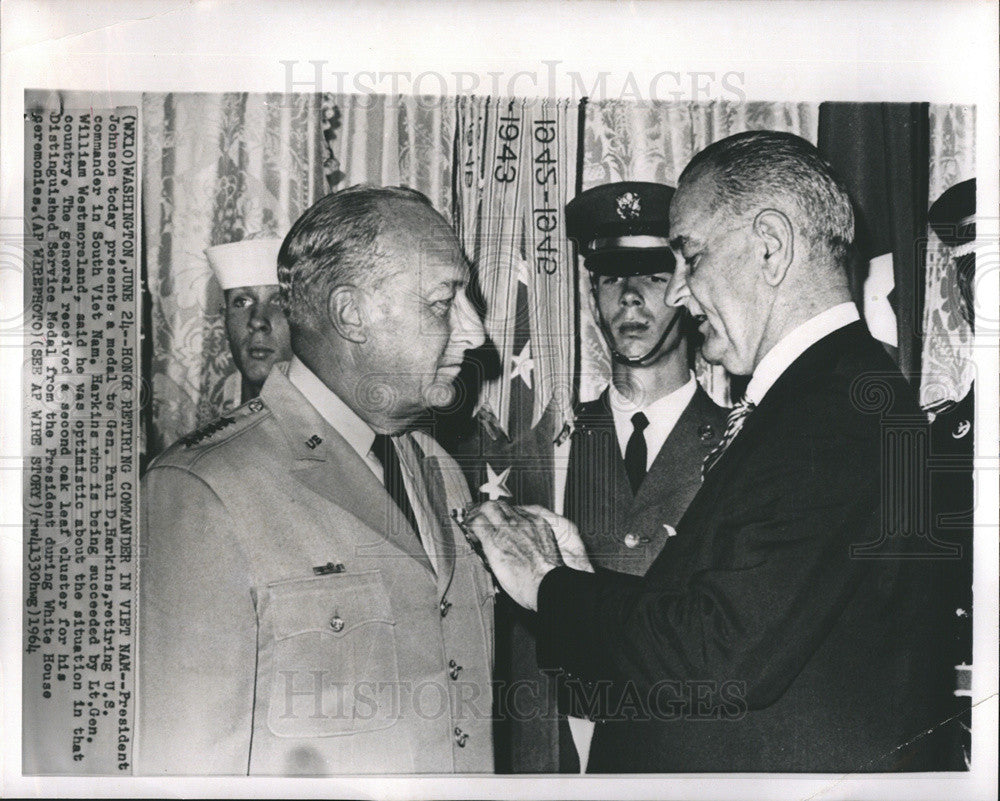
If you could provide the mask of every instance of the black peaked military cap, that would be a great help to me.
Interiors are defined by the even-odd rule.
[[[934,202],[929,211],[929,224],[942,241],[951,248],[974,241],[976,237],[975,215],[976,211],[976,180],[972,178],[961,182],[949,188]]]
[[[944,192],[931,206],[928,215],[930,226],[945,245],[954,249],[955,269],[955,279],[961,298],[960,310],[967,321],[974,326],[974,283],[976,267],[976,259],[974,250],[976,237],[976,179],[972,178],[954,185]]]
[[[669,245],[669,204],[674,192],[673,187],[657,183],[629,181],[601,185],[583,192],[566,205],[567,236],[575,241],[589,271],[595,274],[616,276],[641,275],[674,271],[675,260]]]

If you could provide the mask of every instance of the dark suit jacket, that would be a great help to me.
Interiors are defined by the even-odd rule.
[[[831,772],[936,769],[945,761],[925,730],[938,720],[949,690],[947,671],[934,647],[941,609],[931,574],[941,560],[899,558],[921,550],[913,516],[900,516],[900,506],[923,496],[897,479],[915,476],[913,454],[898,449],[926,440],[926,425],[905,381],[860,322],[831,334],[810,348],[779,378],[710,473],[671,538],[643,578],[603,570],[591,575],[560,566],[545,577],[539,589],[539,656],[542,667],[561,668],[590,682],[596,692],[608,681],[630,701],[596,727],[590,769],[597,772],[682,771],[802,771]]]
[[[684,512],[701,485],[701,467],[705,457],[720,439],[725,429],[726,411],[715,404],[699,386],[658,453],[636,494],[632,493],[617,437],[607,389],[597,400],[580,404],[577,410],[567,475],[564,515],[577,525],[591,561],[594,565],[637,575],[644,574],[669,538],[673,536]]]

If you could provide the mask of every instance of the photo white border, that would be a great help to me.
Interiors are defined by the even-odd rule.
[[[462,91],[457,72],[478,76],[480,93],[487,93],[494,73],[506,80],[524,70],[515,85],[517,95],[550,94],[546,62],[557,62],[556,97],[572,94],[571,73],[581,74],[587,87],[607,70],[612,93],[630,73],[641,89],[665,69],[683,74],[741,73],[746,100],[921,101],[976,104],[979,239],[993,245],[980,264],[977,304],[994,313],[1000,305],[998,239],[997,3],[984,0],[896,0],[892,3],[846,0],[731,2],[507,2],[425,3],[375,2],[233,2],[5,0],[0,10],[2,43],[0,114],[0,236],[19,228],[23,207],[23,91],[30,87],[110,93],[112,103],[125,91],[286,91],[287,71],[280,61],[326,61],[323,91],[337,91],[334,70],[356,76],[364,72],[435,73],[456,82],[447,87],[425,81],[427,94]],[[215,796],[437,798],[837,798],[995,798],[997,777],[998,463],[998,334],[981,331],[977,341],[977,453],[981,454],[975,557],[973,769],[972,773],[833,777],[749,775],[606,777],[527,776],[413,778],[247,779],[54,778],[21,776],[20,718],[21,678],[20,384],[22,352],[15,337],[0,342],[0,410],[0,642],[1,796]],[[3,277],[4,319],[21,307],[21,290]],[[707,81],[712,96],[733,100],[719,80]]]

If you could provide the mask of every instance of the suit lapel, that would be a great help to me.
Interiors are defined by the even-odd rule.
[[[282,430],[295,457],[295,463],[290,472],[292,476],[312,491],[351,514],[380,538],[374,545],[378,547],[385,543],[417,560],[433,575],[433,570],[418,536],[366,463],[336,430],[326,422],[280,371],[272,370],[262,390],[261,397]]]
[[[834,331],[810,346],[779,376],[760,403],[747,418],[741,431],[707,475],[706,484],[711,480],[713,485],[737,466],[746,452],[759,436],[759,432],[772,430],[772,426],[780,425],[780,416],[788,403],[794,403],[803,386],[807,386],[814,376],[828,369],[840,354],[856,349],[861,340],[870,337],[862,321],[857,321]]]

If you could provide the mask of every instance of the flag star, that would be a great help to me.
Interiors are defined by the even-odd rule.
[[[532,389],[532,371],[534,367],[534,363],[530,353],[530,340],[524,346],[521,353],[512,357],[512,364],[511,381],[520,376],[528,388]]]
[[[487,481],[479,489],[479,491],[488,495],[490,501],[494,501],[504,497],[513,497],[506,484],[506,482],[512,467],[508,467],[498,474],[493,469],[491,465],[487,462],[486,466],[487,474]]]

